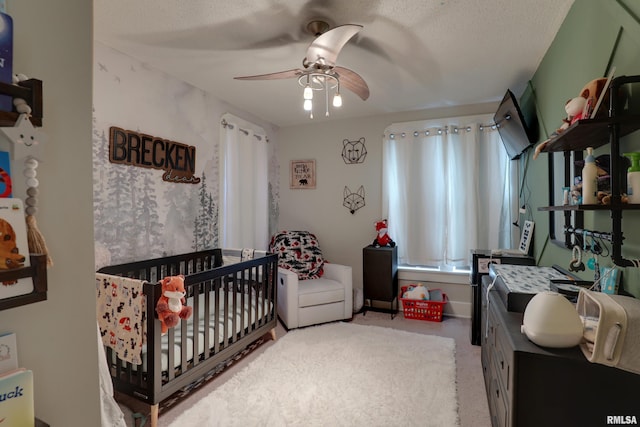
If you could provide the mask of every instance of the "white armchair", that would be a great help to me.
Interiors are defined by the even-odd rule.
[[[352,318],[353,308],[352,268],[348,266],[325,262],[317,246],[310,249],[312,253],[312,257],[301,255],[306,248],[301,249],[309,244],[309,235],[316,245],[317,241],[313,235],[307,232],[281,232],[272,237],[271,250],[281,254],[280,265],[285,265],[287,259],[294,260],[294,267],[299,267],[301,258],[314,268],[318,268],[317,261],[319,260],[323,271],[322,275],[316,279],[312,273],[311,278],[299,278],[299,272],[289,264],[286,268],[278,267],[277,292],[278,314],[281,320],[288,329],[292,329],[322,323]],[[295,254],[292,258],[283,253],[294,247]],[[305,277],[305,273],[300,276]],[[281,236],[286,233],[285,237]]]

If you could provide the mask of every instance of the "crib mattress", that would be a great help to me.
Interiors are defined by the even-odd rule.
[[[259,320],[263,315],[264,299],[259,294],[256,302],[256,295],[244,294],[244,305],[242,305],[242,293],[236,293],[237,305],[235,312],[233,308],[233,294],[226,294],[221,290],[219,298],[218,310],[213,310],[209,317],[209,328],[205,332],[204,295],[200,294],[198,322],[198,355],[203,354],[205,349],[205,333],[208,333],[209,344],[212,348],[216,342],[223,343],[225,339],[241,332],[242,326],[246,327],[256,322],[256,313]],[[178,325],[175,329],[174,340],[170,345],[168,333],[161,337],[161,364],[162,372],[167,372],[169,363],[169,349],[172,348],[174,356],[174,368],[178,368],[182,362],[181,356],[182,336],[181,329]],[[186,339],[187,349],[187,360],[193,360],[194,325],[192,316],[187,322],[187,335]],[[142,350],[142,366],[143,372],[147,372],[147,347],[144,343]],[[210,293],[210,305],[215,305],[214,292]],[[187,301],[187,306],[193,306],[193,301],[190,297]],[[273,304],[269,302],[267,307],[269,313],[272,309]],[[226,334],[224,328],[225,317],[227,321]],[[217,339],[215,335],[217,326],[218,330]]]

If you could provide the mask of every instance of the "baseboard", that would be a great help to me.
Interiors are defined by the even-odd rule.
[[[453,317],[466,318],[471,318],[471,304],[467,302],[455,301],[450,301],[445,306],[443,313],[445,315]]]

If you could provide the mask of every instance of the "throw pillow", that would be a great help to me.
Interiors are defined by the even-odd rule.
[[[310,232],[304,231],[281,231],[273,236],[270,243],[270,252],[278,254],[278,266],[292,271],[297,274],[299,280],[320,278],[323,274],[323,266],[324,260],[316,236]]]

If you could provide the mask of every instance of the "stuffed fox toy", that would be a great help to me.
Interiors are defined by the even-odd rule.
[[[387,233],[388,228],[387,227],[387,220],[385,219],[374,223],[375,228],[377,232],[377,236],[373,242],[373,246],[378,247],[382,247],[386,246],[390,247],[394,247],[395,243],[390,237]]]
[[[184,279],[183,274],[176,276],[168,276],[162,279],[161,283],[162,289],[162,295],[156,305],[156,312],[161,323],[161,331],[162,335],[166,334],[169,328],[176,326],[181,319],[188,319],[192,313],[192,307],[186,306]]]

